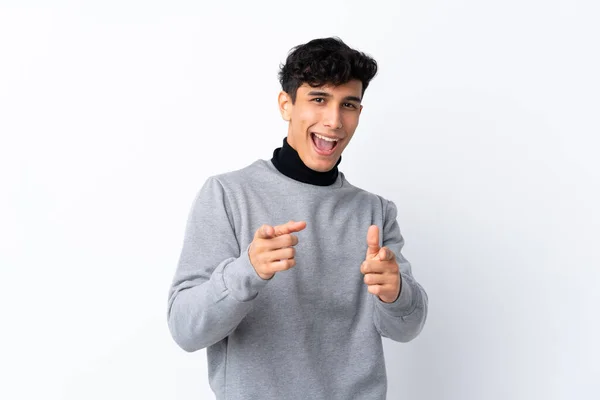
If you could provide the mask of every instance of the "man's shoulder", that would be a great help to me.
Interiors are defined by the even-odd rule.
[[[357,185],[353,184],[348,181],[343,173],[341,173],[345,188],[354,192],[356,196],[373,201],[377,201],[383,203],[388,201],[386,198],[379,194]]]
[[[246,166],[238,169],[211,175],[208,179],[217,181],[225,188],[232,188],[251,184],[251,181],[262,175],[268,171],[267,161],[265,160],[259,159]]]
[[[380,193],[375,190],[373,191],[351,184],[345,180],[345,186],[351,189],[354,193],[352,197],[365,205],[369,204],[373,207],[381,210],[382,214],[391,218],[395,218],[397,214],[397,205],[393,200],[385,195]]]

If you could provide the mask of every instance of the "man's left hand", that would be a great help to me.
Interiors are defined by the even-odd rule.
[[[368,230],[367,237],[367,242],[368,248],[365,260],[361,265],[361,271],[364,275],[364,281],[368,287],[368,291],[373,294],[378,296],[381,301],[388,303],[394,302],[399,296],[402,282],[399,271],[399,267],[394,253],[387,247],[379,247],[379,230],[377,225],[371,225]]]

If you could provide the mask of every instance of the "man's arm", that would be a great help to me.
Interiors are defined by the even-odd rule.
[[[377,330],[383,336],[399,342],[407,342],[418,336],[426,321],[428,305],[428,298],[426,292],[412,276],[411,265],[401,254],[404,243],[397,221],[397,209],[393,201],[383,200],[384,208],[383,247],[389,248],[394,254],[399,267],[399,271],[401,280],[400,293],[397,299],[391,303],[386,303],[381,300],[373,294],[374,310],[373,320]]]
[[[234,232],[233,223],[228,214],[229,204],[220,182],[215,177],[209,177],[196,197],[188,217],[183,245],[175,275],[168,295],[168,324],[172,337],[179,346],[185,350],[191,352],[207,347],[223,339],[233,331],[252,308],[253,301],[268,281],[259,277],[250,261],[247,248],[241,249]]]

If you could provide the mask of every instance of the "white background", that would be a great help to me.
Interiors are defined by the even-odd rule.
[[[208,176],[246,166],[258,158],[269,159],[287,132],[276,106],[278,67],[291,47],[314,38],[334,35],[376,58],[381,70],[366,92],[360,125],[339,166],[351,183],[396,201],[405,242],[404,256],[411,261],[415,278],[427,289],[430,304],[428,321],[421,335],[407,345],[385,340],[390,399],[599,399],[599,219],[600,51],[599,5],[594,1],[330,1],[276,2],[108,1],[0,2],[0,320],[0,399],[210,399],[205,350],[190,354],[178,348],[169,335],[166,320],[167,292],[178,260],[186,219],[194,195]]]

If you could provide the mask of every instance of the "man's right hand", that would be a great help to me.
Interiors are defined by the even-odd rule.
[[[295,250],[294,246],[298,243],[298,238],[291,232],[298,232],[306,228],[306,222],[302,221],[298,222],[292,220],[285,224],[276,226],[262,225],[256,232],[248,251],[251,263],[259,276],[263,279],[267,280],[272,278],[276,272],[291,269],[295,264]]]

